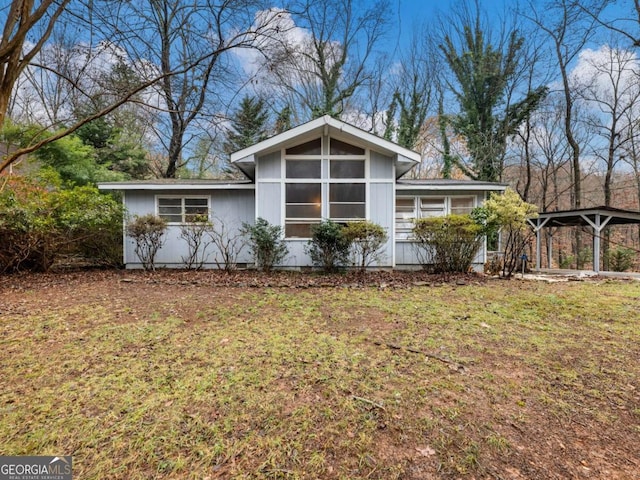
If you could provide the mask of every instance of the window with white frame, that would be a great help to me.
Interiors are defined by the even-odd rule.
[[[413,221],[416,217],[416,197],[400,197],[396,199],[396,211],[395,215],[396,229],[396,238],[406,239],[410,237],[413,226]]]
[[[322,139],[318,138],[286,149],[284,158],[285,166],[285,237],[290,238],[310,238],[312,225],[320,222],[322,218],[326,217],[339,222],[345,222],[366,217],[366,153],[365,149],[333,138],[329,138],[328,155],[322,155]]]
[[[165,220],[169,223],[187,223],[197,221],[209,217],[209,197],[203,196],[160,196],[156,197],[157,205],[157,212],[159,217]]]
[[[456,214],[460,215],[465,214],[470,214],[474,207],[475,201],[474,197],[450,197],[451,206],[450,211],[451,214]]]
[[[321,216],[321,183],[287,183],[285,187],[285,196],[286,200],[285,213],[286,218],[285,227],[285,236],[292,238],[308,238],[310,235],[310,229],[312,224],[320,222]]]
[[[449,214],[469,214],[475,206],[475,197],[471,196],[402,196],[396,198],[395,218],[396,234],[396,239],[410,239],[415,219],[442,216]]]

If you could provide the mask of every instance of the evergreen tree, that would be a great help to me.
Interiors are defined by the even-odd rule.
[[[291,129],[292,125],[291,117],[292,113],[291,107],[287,104],[279,113],[275,125],[275,133],[278,134],[290,129]]]
[[[231,120],[231,128],[227,129],[226,138],[223,147],[225,153],[229,154],[250,146],[267,138],[268,134],[267,123],[269,119],[269,115],[264,100],[260,98],[251,97],[247,95],[241,101],[239,106]]]
[[[459,51],[451,35],[446,35],[440,47],[458,85],[454,92],[460,106],[460,114],[451,117],[451,124],[455,132],[465,137],[471,160],[471,168],[459,165],[473,180],[498,181],[501,177],[507,140],[536,108],[547,93],[546,87],[529,90],[521,101],[508,105],[505,99],[509,85],[517,74],[517,67],[524,39],[516,31],[512,31],[508,38],[504,49],[495,48],[486,37],[477,15],[474,26],[467,24],[462,27],[462,44]]]

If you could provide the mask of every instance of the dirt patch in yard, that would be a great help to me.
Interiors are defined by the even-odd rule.
[[[597,279],[559,284],[515,280],[506,281],[471,275],[443,278],[415,272],[322,275],[282,272],[266,275],[256,272],[96,271],[0,276],[0,376],[4,379],[0,399],[0,450],[4,455],[72,454],[76,478],[181,478],[574,479],[636,479],[640,468],[637,440],[640,436],[640,290],[637,282]]]

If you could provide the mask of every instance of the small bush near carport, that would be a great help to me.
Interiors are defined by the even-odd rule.
[[[424,268],[431,270],[435,273],[465,273],[469,271],[474,258],[482,243],[482,228],[469,215],[449,215],[443,217],[423,218],[416,220],[413,229],[413,235],[417,241],[416,246],[417,255]]]

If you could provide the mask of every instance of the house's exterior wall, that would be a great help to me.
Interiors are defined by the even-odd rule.
[[[382,250],[383,255],[379,265],[373,266],[393,266],[394,256],[394,187],[392,182],[387,182],[383,183],[371,183],[369,193],[369,220],[382,226],[387,233],[388,238],[387,242]]]
[[[158,190],[154,191],[139,191],[133,190],[125,192],[125,202],[128,214],[141,216],[150,213],[157,214],[157,197],[209,197],[210,217],[215,227],[223,225],[231,235],[235,235],[244,223],[253,224],[255,219],[255,194],[253,189],[243,189],[241,190],[231,190],[167,191]],[[180,237],[181,229],[179,224],[170,224],[165,234],[163,245],[156,256],[155,263],[158,268],[184,267],[183,257],[187,257],[188,249],[185,240]],[[124,262],[128,268],[141,268],[141,263],[134,251],[135,243],[131,238],[125,236],[124,245]],[[220,252],[213,244],[206,249],[206,260],[203,268],[217,268],[215,261]],[[238,258],[238,263],[243,264],[252,263],[252,259],[246,246]]]
[[[396,198],[401,197],[474,197],[474,206],[481,206],[485,197],[485,191],[451,190],[434,190],[426,187],[409,190],[404,189],[396,191]],[[420,266],[421,262],[419,251],[416,247],[416,243],[409,239],[396,238],[395,243],[396,266],[400,268],[408,268]],[[482,271],[483,267],[486,262],[486,240],[477,253],[472,263],[472,267],[477,271]]]
[[[394,182],[393,161],[391,158],[372,150],[370,153],[370,178],[373,180],[385,180]]]
[[[285,228],[286,204],[285,191],[287,183],[320,183],[322,195],[321,218],[329,218],[329,184],[341,181],[330,179],[330,164],[328,146],[330,137],[322,136],[322,153],[317,156],[321,161],[321,175],[316,180],[304,179],[286,179],[285,153],[286,148],[315,139],[313,137],[293,141],[276,152],[256,158],[256,217],[262,217],[270,223]],[[382,226],[387,231],[389,238],[384,248],[383,255],[379,264],[372,266],[392,266],[394,245],[393,235],[394,215],[394,177],[393,158],[372,150],[366,150],[365,171],[364,178],[356,181],[366,184],[366,218]],[[302,267],[313,265],[305,250],[309,239],[297,238],[286,238],[289,254],[280,267]],[[349,139],[338,139],[348,143]]]

